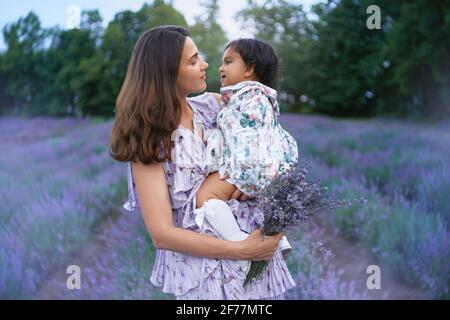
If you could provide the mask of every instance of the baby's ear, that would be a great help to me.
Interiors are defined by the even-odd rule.
[[[246,70],[244,74],[245,77],[248,78],[252,78],[256,77],[255,68],[255,64],[256,63],[252,62],[250,64],[246,66]]]

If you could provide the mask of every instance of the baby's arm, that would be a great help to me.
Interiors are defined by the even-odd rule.
[[[280,141],[274,141],[274,134],[273,125],[275,115],[272,104],[269,99],[262,91],[257,89],[253,91],[251,95],[247,95],[240,101],[235,113],[223,120],[222,131],[223,129],[227,151],[231,156],[225,158],[224,166],[220,172],[225,173],[229,176],[231,182],[244,192],[250,195],[255,195],[266,185],[268,181],[275,177],[279,167],[278,153],[274,154],[274,144],[280,143]]]
[[[255,90],[252,95],[242,100],[238,109],[238,113],[225,119],[226,124],[222,130],[230,130],[225,142],[232,156],[230,163],[225,163],[225,175],[231,177],[236,184],[231,184],[225,180],[221,180],[218,172],[210,175],[203,184],[197,193],[196,200],[196,207],[200,208],[206,200],[213,199],[230,200],[233,193],[237,189],[236,185],[243,191],[251,195],[254,190],[260,187],[256,181],[246,179],[249,175],[240,174],[245,171],[249,173],[257,172],[249,176],[266,175],[272,171],[276,175],[278,167],[270,153],[271,135],[271,123],[274,117],[272,106],[267,97],[259,90]],[[274,170],[268,170],[266,169],[274,166]],[[221,98],[217,94],[216,99]]]
[[[220,179],[220,176],[218,172],[214,172],[208,176],[199,189],[196,194],[196,208],[200,208],[207,200],[214,199],[218,199],[226,201],[231,199],[231,197],[236,190],[237,189],[235,185],[231,184],[225,180]]]

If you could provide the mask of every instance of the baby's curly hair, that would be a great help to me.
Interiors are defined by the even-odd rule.
[[[269,44],[263,41],[255,39],[244,38],[232,41],[227,45],[225,49],[230,48],[239,53],[245,64],[249,67],[254,66],[256,76],[261,83],[265,85],[276,89],[279,81],[279,60],[273,47]]]

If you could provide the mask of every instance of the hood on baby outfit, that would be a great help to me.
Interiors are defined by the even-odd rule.
[[[223,105],[226,106],[229,104],[230,100],[238,97],[253,90],[258,90],[262,92],[269,100],[273,108],[275,114],[279,116],[279,108],[277,100],[277,91],[274,89],[259,82],[255,81],[244,81],[238,83],[234,85],[227,86],[220,89],[221,99]]]

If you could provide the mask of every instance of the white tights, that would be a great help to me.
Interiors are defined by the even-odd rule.
[[[197,224],[201,227],[205,218],[211,226],[212,226],[223,239],[233,241],[240,241],[245,240],[249,235],[241,230],[232,211],[225,201],[217,199],[210,199],[204,203],[202,207],[194,211],[196,215],[195,219]],[[281,250],[290,250],[291,247],[285,235],[281,240],[279,245]],[[240,260],[239,263],[242,271],[246,273],[250,265],[250,261],[244,260]]]

